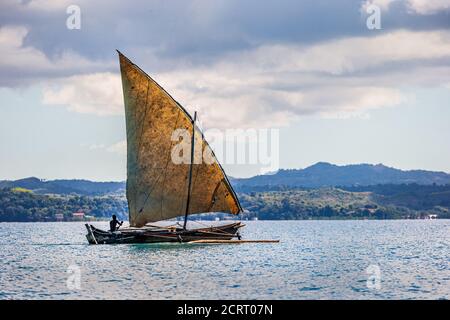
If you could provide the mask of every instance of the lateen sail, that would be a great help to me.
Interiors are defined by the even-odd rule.
[[[177,141],[172,141],[172,135],[175,129],[184,129],[192,133],[192,117],[166,91],[144,72],[123,55],[119,53],[125,108],[127,137],[127,195],[131,227],[140,227],[149,222],[154,222],[184,215],[187,207],[188,181],[190,164],[176,164],[172,162],[171,153]],[[241,210],[239,202],[225,174],[199,129],[195,126],[195,136],[200,143],[195,143],[196,152],[211,152],[213,159],[212,164],[208,164],[202,161],[201,164],[193,164],[191,195],[188,214],[192,214],[208,212],[226,212],[237,215]]]

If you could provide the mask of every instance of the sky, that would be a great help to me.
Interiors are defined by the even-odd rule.
[[[123,97],[116,49],[120,50],[156,80],[190,112],[198,111],[203,130],[245,129],[277,132],[276,145],[270,150],[278,168],[303,168],[320,161],[338,164],[379,163],[406,170],[419,169],[450,172],[450,0],[389,0],[287,1],[222,0],[126,1],[96,0],[84,1],[2,0],[0,6],[0,179],[17,179],[32,176],[47,179],[72,178],[102,181],[126,179],[126,148]],[[261,164],[239,164],[222,160],[226,173],[236,177],[246,177],[261,173]],[[80,24],[73,28],[72,4],[78,6]],[[368,20],[380,22],[375,28],[368,28]]]

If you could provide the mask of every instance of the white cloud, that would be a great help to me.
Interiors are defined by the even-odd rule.
[[[397,105],[408,100],[407,97],[402,94],[400,90],[382,87],[364,87],[344,87],[326,88],[328,94],[324,95],[322,90],[317,90],[311,93],[309,99],[311,100],[310,104],[316,105],[320,105],[322,109],[322,113],[325,117],[332,118],[369,117],[368,110],[384,107],[389,107]]]
[[[407,12],[411,14],[425,15],[429,15],[437,13],[441,11],[448,11],[450,8],[450,0],[401,0],[405,5]],[[382,11],[388,11],[391,5],[395,2],[401,2],[398,0],[367,0],[362,4],[361,8],[364,13],[370,5],[375,5],[379,7]]]
[[[20,1],[16,0],[2,0],[2,5],[9,8],[19,8],[23,10],[44,11],[58,11],[65,12],[65,10],[69,5],[74,4],[74,2],[78,3],[83,1],[77,0],[79,1],[67,0],[24,0]]]
[[[416,32],[401,30],[392,33],[388,33],[375,37],[358,37],[346,38],[306,47],[291,45],[264,46],[244,56],[245,62],[256,67],[269,66],[272,70],[280,72],[296,71],[319,72],[324,72],[337,75],[349,72],[361,71],[367,68],[373,68],[388,63],[421,59],[434,59],[450,56],[450,31]]]
[[[435,68],[423,62],[450,57],[449,31],[423,32],[398,31],[370,38],[356,37],[332,41],[307,47],[292,45],[263,46],[243,53],[236,53],[228,56],[210,68],[202,68],[183,70],[157,75],[160,82],[181,101],[193,109],[200,110],[206,119],[205,123],[207,127],[251,126],[277,126],[284,125],[303,115],[320,114],[328,117],[333,116],[344,117],[365,115],[368,110],[397,105],[408,100],[402,93],[401,88],[406,86],[423,85],[439,85],[441,81],[448,81],[448,76],[442,66]],[[416,62],[407,70],[396,70],[396,64],[402,65],[409,62]]]
[[[126,155],[127,151],[127,144],[126,140],[124,140],[119,142],[118,142],[106,148],[107,151],[109,152],[116,153],[122,155]]]
[[[387,11],[392,3],[398,0],[366,0],[362,5],[362,10],[365,14],[367,9],[367,8],[372,5],[378,6],[381,10],[386,11]]]
[[[310,46],[286,45],[262,46],[252,50],[230,54],[208,67],[190,67],[154,74],[154,78],[191,112],[198,111],[205,128],[262,127],[284,126],[302,116],[315,114],[330,117],[367,116],[368,110],[398,105],[409,100],[402,92],[403,87],[419,85],[442,85],[448,82],[448,69],[441,65],[433,65],[433,61],[450,58],[450,31],[415,32],[402,30],[369,38],[355,37],[331,41]],[[44,92],[44,104],[66,105],[71,111],[101,115],[123,115],[123,102],[120,75],[111,73],[96,74],[75,76],[62,80],[56,88],[46,88]],[[406,71],[400,67],[412,62]]]
[[[44,88],[43,95],[43,103],[49,105],[64,105],[71,111],[82,113],[94,114],[102,116],[111,115],[119,115],[123,114],[123,97],[121,87],[120,76],[112,73],[94,73],[96,74],[78,75],[56,81],[58,83]]]
[[[427,15],[436,13],[440,11],[446,11],[450,9],[450,0],[407,0],[409,9],[415,13],[418,14]]]
[[[0,68],[15,68],[19,67],[24,69],[27,68],[35,68],[38,66],[42,68],[47,68],[51,67],[51,63],[45,56],[43,53],[32,47],[23,47],[23,41],[29,30],[23,26],[5,26],[0,28],[0,46],[2,54],[2,59],[0,59]]]
[[[126,155],[127,151],[127,144],[126,140],[125,140],[117,142],[111,145],[107,145],[102,143],[100,144],[95,143],[93,144],[82,143],[80,146],[84,148],[86,148],[91,151],[104,151],[121,155]]]
[[[89,150],[95,150],[104,149],[105,147],[105,145],[103,144],[92,144],[88,146]]]
[[[30,30],[24,26],[17,26],[7,25],[0,28],[0,50],[1,54],[0,65],[0,73],[3,75],[0,78],[0,85],[9,85],[14,82],[23,83],[23,75],[27,75],[26,79],[35,78],[45,78],[50,75],[55,77],[67,74],[74,74],[86,72],[100,68],[105,69],[112,65],[107,62],[98,62],[86,59],[69,50],[64,51],[53,59],[49,59],[43,52],[31,46],[25,46],[24,41]]]

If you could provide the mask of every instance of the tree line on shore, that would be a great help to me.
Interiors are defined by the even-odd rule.
[[[72,195],[68,196],[54,195],[45,195],[35,194],[28,190],[20,188],[14,188],[12,189],[0,189],[0,221],[5,222],[21,222],[44,221],[56,221],[59,214],[62,215],[64,221],[69,221],[73,219],[72,214],[76,212],[82,212],[98,219],[110,217],[113,213],[122,219],[127,217],[127,204],[125,200],[117,197],[109,196],[93,197]]]
[[[265,186],[249,187],[241,186],[238,194],[242,205],[245,210],[241,218],[267,220],[300,219],[411,219],[426,218],[433,215],[439,218],[450,218],[450,185],[420,185],[414,184],[392,185],[381,185],[345,187],[307,188],[280,186]],[[73,212],[81,212],[95,219],[107,219],[114,213],[121,219],[126,219],[128,214],[127,203],[124,195],[110,195],[94,196],[38,194],[23,188],[2,188],[0,192],[0,221],[54,221],[58,220],[71,221]],[[211,214],[200,216],[205,219],[223,218],[227,216],[223,214]]]

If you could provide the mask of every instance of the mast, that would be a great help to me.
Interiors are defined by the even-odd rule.
[[[196,110],[194,113],[194,117],[192,123],[192,128],[191,149],[191,154],[188,183],[188,191],[186,207],[184,222],[183,229],[186,230],[187,220],[188,215],[189,211],[189,207],[191,195],[192,172],[193,168],[194,156],[195,134],[195,123],[197,115],[197,114]]]

